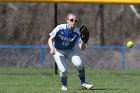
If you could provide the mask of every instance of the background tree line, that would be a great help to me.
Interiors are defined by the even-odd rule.
[[[136,43],[139,44],[139,40],[140,36],[139,34],[140,24],[139,26],[140,20],[139,16],[140,12],[140,6],[136,5],[133,8],[129,5],[108,5],[86,4],[57,4],[57,9],[54,3],[0,3],[0,44],[3,45],[47,45],[47,42],[49,34],[53,29],[56,25],[56,21],[57,23],[58,24],[65,23],[65,18],[68,12],[73,12],[77,13],[78,17],[78,21],[77,26],[79,27],[83,24],[87,25],[90,31],[90,36],[89,45],[109,45],[111,46],[118,45],[116,46],[125,45],[127,41],[132,40]]]

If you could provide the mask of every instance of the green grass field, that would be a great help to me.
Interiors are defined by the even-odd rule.
[[[59,79],[59,75],[46,75],[48,74],[42,75],[44,74],[28,75],[24,74],[22,75],[17,73],[24,73],[19,70],[16,73],[16,75],[1,75],[0,78],[0,93],[139,93],[140,87],[140,72],[138,71],[102,71],[90,70],[86,70],[86,78],[89,83],[94,84],[94,88],[90,90],[82,90],[80,86],[80,82],[74,71],[70,71],[68,77],[69,75],[68,82],[68,86],[69,90],[67,91],[61,91],[61,84]],[[32,70],[31,74],[34,71],[37,73],[39,70]],[[0,71],[4,73],[4,70]],[[10,71],[5,73],[9,73],[11,70]],[[24,71],[25,73],[26,71],[26,70]],[[20,70],[22,71],[24,70]],[[28,72],[30,72],[29,70]]]

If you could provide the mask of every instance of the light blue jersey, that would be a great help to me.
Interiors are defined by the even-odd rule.
[[[81,43],[81,41],[79,33],[79,29],[75,27],[72,32],[69,32],[66,24],[60,24],[62,25],[58,25],[49,35],[54,39],[54,45],[56,49],[62,50],[66,50],[71,49],[75,46],[76,42]]]

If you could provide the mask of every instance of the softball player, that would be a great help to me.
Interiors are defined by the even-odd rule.
[[[80,58],[78,53],[74,47],[76,43],[78,43],[81,50],[84,50],[86,46],[82,41],[80,38],[79,31],[79,29],[75,27],[77,20],[77,16],[73,13],[69,13],[66,18],[66,24],[61,24],[56,27],[49,35],[50,35],[48,42],[50,49],[50,54],[53,55],[54,58],[60,72],[61,81],[62,83],[62,90],[67,90],[67,81],[68,75],[67,77],[68,71],[68,67],[66,61],[66,57],[69,60],[77,67],[78,75],[80,79],[82,88],[86,89],[90,89],[94,86],[90,84],[87,84],[85,81],[85,75],[84,64]]]

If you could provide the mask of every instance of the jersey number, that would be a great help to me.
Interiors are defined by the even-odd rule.
[[[67,46],[69,45],[69,43],[65,41],[64,40],[62,45]]]

